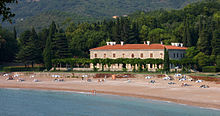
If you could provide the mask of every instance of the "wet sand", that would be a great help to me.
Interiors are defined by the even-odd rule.
[[[96,93],[108,94],[124,96],[135,97],[155,100],[168,101],[183,104],[202,107],[209,108],[213,108],[220,109],[220,85],[213,82],[205,82],[197,83],[186,80],[181,82],[178,80],[164,80],[160,78],[154,77],[152,79],[138,78],[132,78],[128,79],[126,78],[113,80],[108,78],[103,82],[98,82],[98,79],[91,78],[92,82],[88,82],[87,79],[83,80],[79,78],[64,78],[64,82],[55,82],[54,79],[56,78],[48,77],[41,77],[37,75],[31,78],[30,75],[21,75],[18,77],[16,77],[12,80],[5,80],[7,77],[0,76],[0,88],[21,88],[26,89],[49,90],[69,91],[80,92],[91,92],[96,89]],[[202,85],[209,85],[211,88],[198,88]],[[186,87],[181,87],[182,83],[186,83],[190,85]],[[26,81],[20,82],[16,81],[20,77]],[[168,82],[172,82],[177,83],[173,85],[169,85]],[[156,80],[156,83],[148,83],[152,80]],[[38,79],[40,82],[33,82],[34,79]]]

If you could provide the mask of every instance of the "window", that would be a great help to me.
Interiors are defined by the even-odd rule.
[[[97,58],[97,54],[93,55],[96,57],[94,58]]]
[[[122,55],[123,59],[125,56],[124,52]]]
[[[153,68],[153,64],[150,64],[150,68]]]
[[[140,57],[143,58],[143,53],[141,53]]]
[[[179,55],[177,52],[177,57],[178,59]]]
[[[153,58],[153,53],[150,53],[150,58]]]
[[[132,54],[131,57],[134,58],[134,54]]]
[[[117,55],[113,54],[113,58],[117,57],[115,56]]]
[[[106,54],[104,54],[104,58],[106,58]]]
[[[173,58],[175,58],[175,52],[173,55]]]
[[[163,58],[163,53],[160,53],[160,57]]]

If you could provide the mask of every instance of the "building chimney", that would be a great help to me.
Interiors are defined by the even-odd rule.
[[[183,43],[181,43],[180,46],[183,47]]]
[[[110,46],[110,42],[106,42],[108,46],[109,44]]]
[[[146,41],[144,41],[144,44],[146,44]]]
[[[147,41],[147,45],[150,45],[150,41]]]
[[[163,45],[163,41],[161,41],[161,45]]]
[[[124,44],[123,40],[122,42],[121,40],[121,46],[125,45]]]

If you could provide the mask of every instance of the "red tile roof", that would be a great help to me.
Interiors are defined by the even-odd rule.
[[[168,45],[154,44],[146,45],[148,44],[125,44],[122,46],[121,44],[118,44],[114,45],[108,45],[104,46],[91,49],[89,50],[117,50],[121,49],[119,50],[124,49],[164,49],[164,47],[168,49],[172,49],[185,50],[188,48],[184,47],[180,47]]]

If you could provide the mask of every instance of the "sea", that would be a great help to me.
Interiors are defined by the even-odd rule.
[[[209,109],[184,105],[168,102],[149,100],[145,99],[112,95],[99,94],[93,95],[89,93],[77,92],[50,91],[38,90],[13,89],[0,89],[0,116],[220,116],[220,110],[213,109]]]

